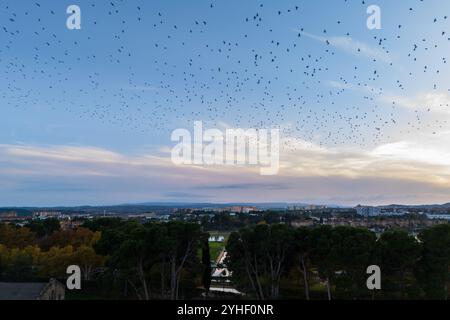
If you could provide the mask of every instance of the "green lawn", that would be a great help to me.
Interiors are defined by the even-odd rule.
[[[210,253],[211,260],[216,261],[220,253],[224,248],[225,247],[225,243],[211,242],[209,243]]]
[[[214,231],[209,231],[210,236],[224,236],[225,240],[225,242],[211,242],[209,243],[210,251],[210,256],[212,261],[216,261],[216,260],[221,252],[225,247],[230,233],[226,232]]]

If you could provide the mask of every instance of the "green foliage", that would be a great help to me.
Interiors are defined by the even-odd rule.
[[[8,265],[4,265],[2,269],[3,269],[2,275],[3,279],[13,282],[25,282],[32,281],[36,275],[35,270],[33,267],[33,259],[31,255],[25,254],[20,254]]]
[[[28,228],[20,228],[12,225],[0,224],[0,243],[10,248],[24,248],[35,243],[37,239],[36,238],[36,234]]]
[[[38,237],[42,237],[51,235],[54,231],[60,230],[60,224],[58,220],[56,219],[46,219],[41,221],[33,220],[33,221],[29,223],[28,227],[32,232],[36,233]]]
[[[110,229],[119,227],[122,223],[122,220],[119,218],[115,218],[105,217],[103,218],[99,218],[91,220],[88,220],[83,223],[82,227],[87,228],[95,232],[100,231],[102,231]]]
[[[392,230],[382,234],[376,245],[376,254],[378,259],[378,263],[383,273],[383,291],[386,298],[414,298],[414,285],[415,287],[414,271],[420,257],[421,249],[420,243],[412,236],[408,235],[407,231],[399,230]]]
[[[227,245],[229,255],[227,265],[233,272],[233,281],[236,287],[250,295],[260,299],[293,296],[291,281],[298,281],[297,289],[304,288],[304,295],[296,294],[304,298],[371,299],[414,299],[421,298],[446,299],[448,295],[447,290],[450,278],[450,225],[441,225],[424,230],[419,236],[420,241],[404,231],[394,230],[386,232],[377,240],[375,234],[368,230],[360,228],[320,226],[312,228],[291,229],[283,225],[259,225],[232,233]],[[382,290],[378,292],[369,291],[366,286],[367,275],[366,270],[369,265],[379,265],[382,273]],[[283,267],[284,271],[280,273],[279,292],[271,290],[271,286],[279,280],[270,272],[273,260]],[[289,253],[284,256],[283,252]]]
[[[203,286],[205,289],[207,295],[208,293],[210,288],[211,282],[211,275],[212,271],[211,264],[210,247],[208,239],[209,239],[209,234],[204,234],[202,240],[201,239],[202,255],[202,264],[203,268],[202,281]]]
[[[227,244],[227,248],[228,256],[227,265],[233,272],[233,279],[236,279],[235,283],[243,290],[253,292],[258,299],[274,298],[278,298],[280,281],[282,276],[285,272],[292,252],[294,235],[293,230],[284,225],[271,225],[261,224],[251,228],[247,228],[231,234]]]
[[[226,264],[232,273],[232,286],[247,294],[246,298],[267,299],[294,298],[319,299],[447,299],[450,280],[450,225],[439,225],[423,230],[416,238],[401,230],[391,230],[383,233],[378,240],[373,232],[362,228],[325,226],[294,228],[284,224],[275,224],[276,218],[270,214],[265,217],[272,224],[259,223],[230,234],[226,243],[208,243],[209,234],[203,232],[199,224],[179,222],[141,224],[135,221],[124,221],[109,218],[90,221],[73,230],[63,230],[52,220],[36,221],[24,227],[0,224],[0,281],[31,281],[52,277],[66,277],[65,270],[68,265],[77,264],[82,268],[83,280],[92,285],[86,296],[94,297],[97,289],[98,296],[133,299],[183,299],[198,298],[202,287],[207,293],[211,283],[211,262],[225,246],[228,253]],[[366,288],[367,267],[374,264],[380,266],[382,274],[382,290],[374,293]],[[229,219],[241,219],[239,216],[224,218]]]
[[[164,224],[150,223],[143,225],[132,222],[126,222],[115,228],[104,230],[100,240],[95,246],[96,251],[100,254],[107,256],[107,266],[112,270],[120,271],[120,277],[130,285],[139,299],[149,299],[157,293],[163,296],[168,296],[172,299],[178,299],[184,275],[189,274],[194,277],[198,273],[206,285],[208,280],[202,272],[196,253],[200,248],[206,254],[204,240],[206,236],[200,229],[199,225],[179,222],[171,222]],[[160,282],[154,281],[155,270],[159,270]],[[152,287],[151,283],[157,283],[160,288]],[[209,257],[205,257],[208,261],[209,267]]]
[[[432,299],[443,299],[447,300],[449,296],[450,266],[450,224],[438,225],[425,230],[419,235],[419,238],[422,243],[422,256],[419,263],[417,271],[417,275],[421,285],[426,294],[426,297]]]
[[[338,227],[332,230],[332,238],[333,242],[332,249],[332,256],[335,261],[335,270],[340,272],[334,275],[335,282],[341,284],[336,287],[336,296],[350,297],[354,299],[361,297],[368,293],[366,283],[367,275],[366,270],[369,265],[375,264],[374,251],[376,238],[375,234],[366,229],[347,227]]]

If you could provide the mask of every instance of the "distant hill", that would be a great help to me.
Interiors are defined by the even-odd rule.
[[[53,211],[60,211],[69,214],[81,213],[88,214],[136,214],[148,212],[169,212],[174,209],[201,209],[208,208],[213,209],[237,206],[249,206],[264,210],[272,209],[285,210],[289,206],[304,206],[308,204],[297,203],[293,204],[289,203],[210,203],[192,203],[170,202],[145,202],[147,203],[113,205],[103,206],[79,206],[67,207],[63,206],[47,207],[40,207],[6,208],[0,209],[6,212],[11,211],[21,212],[21,213],[30,215],[34,211],[40,211],[44,210]]]
[[[162,213],[166,214],[171,212],[176,209],[213,209],[237,206],[248,206],[255,207],[262,210],[283,210],[293,206],[302,207],[310,205],[305,203],[272,202],[268,203],[244,203],[240,202],[232,203],[194,203],[172,202],[144,202],[146,203],[113,205],[103,206],[79,206],[67,207],[63,206],[49,207],[10,207],[0,208],[0,213],[9,212],[15,212],[20,216],[31,216],[33,211],[60,211],[69,214],[93,214],[97,215],[102,214],[138,214],[150,212]],[[394,204],[382,206],[378,206],[379,208],[390,209],[415,208],[422,209],[450,209],[450,202],[445,204],[423,205],[408,205]],[[331,208],[349,208],[347,207],[333,205],[327,205]]]
[[[420,205],[404,205],[394,204],[383,206],[379,206],[379,208],[399,208],[397,209],[406,208],[417,208],[430,209],[435,208],[446,209],[450,209],[450,203],[446,203],[444,204],[440,204]]]

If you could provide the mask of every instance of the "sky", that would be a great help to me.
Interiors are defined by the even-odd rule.
[[[285,202],[345,205],[418,204],[450,202],[450,68],[450,2],[445,0],[365,1],[360,0],[272,1],[164,0],[53,1],[49,0],[17,1],[3,0],[0,7],[0,206],[98,205],[149,202]],[[171,133],[178,128],[193,130],[194,121],[203,121],[205,127],[223,130],[230,128],[281,129],[280,170],[276,176],[260,176],[258,168],[250,166],[175,165],[171,160]],[[68,5],[79,5],[81,12],[81,30],[69,30],[66,25]],[[380,7],[381,29],[368,29],[368,5]]]

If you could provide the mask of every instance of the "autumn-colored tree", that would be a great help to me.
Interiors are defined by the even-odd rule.
[[[36,246],[28,246],[22,249],[18,248],[14,248],[10,249],[3,245],[0,245],[0,279],[7,281],[29,281],[34,279],[36,275],[36,266],[41,250]]]
[[[5,224],[0,224],[0,244],[2,244],[9,248],[24,248],[27,246],[36,244],[36,234],[29,229],[30,228],[18,227],[14,226]]]
[[[47,246],[50,247],[55,246],[64,247],[70,245],[76,248],[83,246],[92,246],[99,240],[101,236],[101,232],[94,232],[86,228],[80,227],[73,230],[60,230],[53,233],[49,239]]]
[[[84,280],[91,280],[92,275],[96,268],[103,267],[105,259],[103,256],[97,254],[94,249],[90,246],[85,245],[81,245],[74,251],[71,260],[73,264],[80,266]]]
[[[39,261],[39,275],[44,278],[59,277],[66,277],[66,270],[68,266],[73,264],[74,259],[73,258],[74,250],[72,246],[67,246],[63,248],[57,247],[53,247],[49,250],[45,252],[41,253]]]

